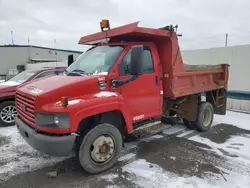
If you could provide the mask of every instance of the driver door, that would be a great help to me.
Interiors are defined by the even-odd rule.
[[[123,96],[128,109],[129,109],[133,118],[133,122],[135,122],[157,116],[161,114],[160,99],[160,87],[159,80],[154,61],[151,50],[150,46],[144,46],[143,59],[143,75],[141,75],[135,80],[122,86],[120,90]],[[130,71],[131,48],[126,54],[122,60],[119,65],[119,80],[125,79],[131,76]],[[155,61],[156,63],[156,58]]]

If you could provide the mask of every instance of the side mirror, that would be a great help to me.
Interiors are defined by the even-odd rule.
[[[144,74],[143,73],[143,46],[141,45],[136,45],[138,46],[133,46],[131,49],[131,62],[130,60],[131,66],[131,74],[136,76]]]
[[[62,72],[63,71],[56,70],[55,73],[56,75],[60,75]]]
[[[69,54],[71,55],[68,55],[68,66],[69,66],[74,62],[74,58],[73,54]]]

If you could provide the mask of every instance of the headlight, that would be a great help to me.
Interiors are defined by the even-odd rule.
[[[44,128],[57,128],[62,129],[71,127],[70,126],[70,120],[69,115],[65,113],[61,114],[61,113],[56,114],[42,113],[37,112],[36,114],[35,112],[35,122],[37,126]]]

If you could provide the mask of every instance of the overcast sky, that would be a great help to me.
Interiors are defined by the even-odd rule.
[[[11,44],[11,31],[14,31],[14,44],[28,44],[28,36],[30,39],[30,44],[50,47],[54,47],[54,39],[56,39],[56,47],[64,49],[84,50],[85,48],[81,45],[77,45],[81,36],[100,31],[99,24],[100,20],[104,18],[110,20],[111,27],[115,27],[137,21],[140,21],[139,26],[158,28],[170,24],[179,24],[179,33],[184,34],[180,41],[180,45],[182,49],[196,49],[203,48],[220,47],[225,45],[225,34],[229,33],[229,38],[228,45],[233,45],[250,44],[250,0],[70,0],[0,0],[0,44]]]

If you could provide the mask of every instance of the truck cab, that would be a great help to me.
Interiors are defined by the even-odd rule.
[[[102,32],[82,37],[78,43],[93,45],[91,49],[79,56],[76,61],[67,68],[64,74],[36,81],[19,88],[16,97],[18,113],[16,121],[19,132],[28,143],[34,148],[45,153],[56,156],[64,156],[74,151],[83,169],[92,174],[99,173],[112,167],[119,157],[126,137],[134,133],[137,127],[147,120],[160,117],[169,118],[176,115],[182,119],[187,127],[205,131],[210,129],[213,119],[213,113],[225,114],[227,79],[227,65],[219,65],[215,67],[208,66],[204,68],[196,67],[191,70],[183,65],[178,44],[178,37],[172,26],[162,29],[155,29],[141,28],[135,23],[112,29],[109,29],[109,22],[105,20],[101,22]],[[202,93],[206,94],[206,101],[202,102],[200,98]]]

